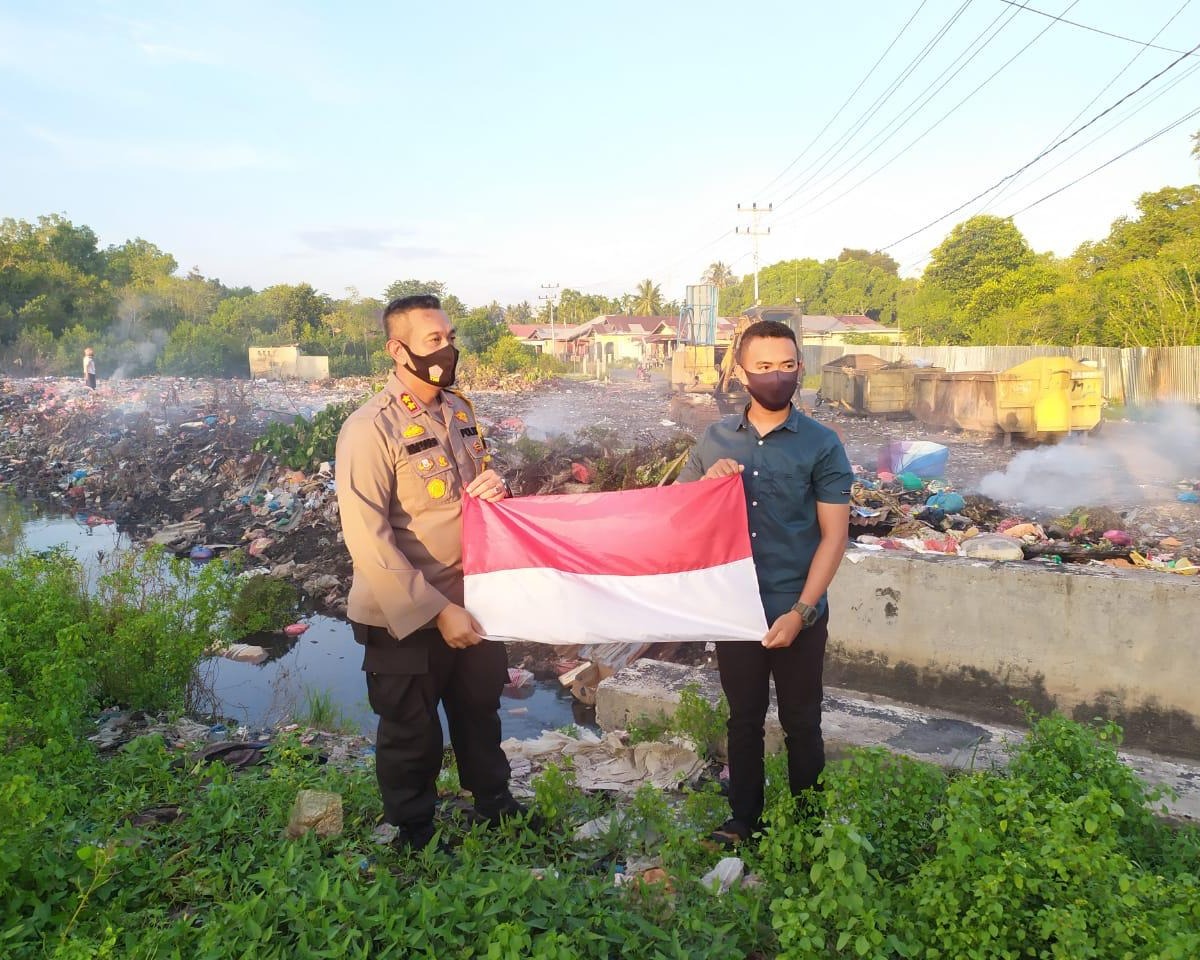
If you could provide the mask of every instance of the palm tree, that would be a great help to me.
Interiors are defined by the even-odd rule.
[[[663,308],[663,301],[660,287],[649,278],[639,283],[634,295],[633,309],[636,315],[645,316],[656,316],[660,314]]]
[[[719,289],[723,289],[735,283],[736,279],[730,266],[718,260],[709,265],[702,278],[704,282],[716,285]]]

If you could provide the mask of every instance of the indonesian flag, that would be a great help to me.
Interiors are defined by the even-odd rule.
[[[492,503],[466,497],[463,515],[465,605],[490,638],[562,644],[675,641],[761,641],[767,630],[752,559],[742,479],[735,477],[620,492],[524,497]]]

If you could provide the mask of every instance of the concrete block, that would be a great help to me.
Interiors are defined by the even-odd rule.
[[[1129,744],[1179,756],[1200,757],[1200,689],[1187,666],[1193,661],[1200,613],[1200,579],[1165,574],[1121,573],[1106,567],[1055,566],[1026,562],[1008,564],[887,552],[855,552],[844,562],[830,590],[830,635],[825,674],[826,683],[1002,722],[1020,721],[1019,699],[1044,712],[1053,709],[1085,722],[1102,715],[1122,723]]]
[[[1014,727],[981,722],[945,711],[928,711],[913,705],[839,689],[826,688],[822,721],[827,756],[832,762],[851,747],[880,747],[949,769],[977,769],[1003,766],[1008,760],[1008,745],[1024,738],[1024,732]],[[623,729],[641,718],[671,717],[678,705],[680,690],[689,683],[695,684],[710,703],[716,704],[721,691],[717,672],[711,669],[640,660],[600,683],[597,692],[597,721],[604,731]],[[1191,819],[1200,818],[1200,765],[1133,751],[1121,752],[1121,758],[1149,784],[1169,786],[1177,796],[1166,803],[1171,814]],[[766,724],[767,751],[774,752],[783,749],[783,738],[773,700]]]

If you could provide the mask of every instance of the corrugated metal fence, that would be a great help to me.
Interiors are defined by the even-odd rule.
[[[870,354],[887,361],[921,361],[953,372],[1006,370],[1032,358],[1044,356],[1069,356],[1077,359],[1097,361],[1104,375],[1104,395],[1110,402],[1139,407],[1169,401],[1200,403],[1200,347],[1143,348],[1004,346],[961,347],[947,346],[804,346],[803,351],[806,370],[811,374],[818,373],[823,365],[848,354]]]

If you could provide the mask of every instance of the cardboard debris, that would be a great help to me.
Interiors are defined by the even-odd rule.
[[[510,761],[514,762],[514,777],[517,769],[531,771],[566,757],[571,757],[577,785],[582,789],[632,793],[642,785],[648,783],[660,789],[676,789],[683,783],[694,783],[704,767],[704,760],[691,746],[678,742],[650,742],[628,745],[616,731],[600,737],[583,730],[577,738],[558,731],[547,731],[535,740],[507,739],[500,745]]]

